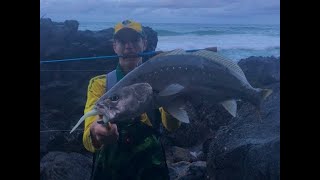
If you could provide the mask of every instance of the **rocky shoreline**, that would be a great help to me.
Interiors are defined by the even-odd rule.
[[[206,102],[197,107],[188,104],[188,111],[191,115],[190,119],[191,123],[187,125],[183,124],[176,132],[164,132],[162,140],[166,150],[167,161],[171,179],[280,179],[280,57],[249,57],[238,62],[253,87],[270,88],[273,92],[262,105],[261,110],[262,121],[260,122],[253,106],[245,102],[238,102],[238,116],[233,119],[222,107]],[[117,62],[116,60],[96,60],[91,62],[65,62],[41,65],[40,73],[40,175],[42,180],[68,179],[86,180],[90,178],[92,159],[92,155],[83,148],[82,141],[82,131],[77,131],[70,135],[68,131],[49,131],[53,130],[69,130],[76,122],[83,113],[87,87],[90,77],[106,73],[114,68]],[[112,28],[94,32],[78,30],[79,23],[73,20],[69,20],[62,23],[53,22],[49,19],[40,19],[40,60],[113,55],[112,44]],[[150,42],[147,51],[155,50],[158,41],[156,32],[149,27],[144,27],[147,33]]]

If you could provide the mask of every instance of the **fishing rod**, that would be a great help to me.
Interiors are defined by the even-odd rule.
[[[159,54],[165,52],[163,51],[152,51],[148,52],[138,53],[137,55],[123,56],[119,55],[101,56],[93,57],[75,58],[68,59],[52,60],[44,60],[40,61],[40,64],[49,63],[62,62],[75,61],[90,60],[107,59],[113,59],[122,57],[123,58],[143,57],[147,56],[151,56]],[[208,50],[212,51],[217,52],[217,47],[207,47],[209,48],[200,49],[186,50],[186,52],[193,52],[201,50]]]

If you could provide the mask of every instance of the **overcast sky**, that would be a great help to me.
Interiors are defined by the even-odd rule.
[[[72,19],[80,21],[107,22],[117,22],[126,19],[133,19],[137,21],[150,23],[154,22],[169,23],[175,23],[179,22],[184,23],[221,23],[228,24],[232,23],[255,24],[280,24],[280,0],[40,0],[40,17],[44,16],[56,21],[62,21]]]

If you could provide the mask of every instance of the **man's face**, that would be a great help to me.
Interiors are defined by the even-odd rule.
[[[134,56],[142,52],[146,49],[146,40],[141,37],[138,33],[133,31],[134,30],[127,29],[129,30],[124,30],[121,32],[119,32],[118,36],[114,39],[113,46],[114,50],[117,55],[128,56]],[[120,58],[120,64],[122,67],[132,69],[136,67],[138,62],[141,60],[141,57],[132,57],[130,58]]]

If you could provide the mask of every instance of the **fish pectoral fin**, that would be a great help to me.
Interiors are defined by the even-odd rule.
[[[183,86],[179,84],[170,84],[170,85],[166,87],[166,88],[161,91],[160,91],[158,95],[161,96],[168,96],[176,94],[180,92],[184,89],[184,86]]]
[[[229,100],[221,102],[221,105],[234,117],[236,117],[237,109],[237,104],[235,100]]]
[[[188,115],[184,108],[183,104],[182,104],[175,102],[171,104],[170,105],[165,107],[165,108],[168,112],[171,115],[178,120],[185,123],[190,123]]]
[[[186,123],[190,123],[189,118],[186,111],[184,109],[178,108],[174,108],[168,107],[166,110],[175,118],[180,121]]]
[[[98,112],[96,110],[92,110],[83,115],[77,123],[72,129],[70,132],[70,135],[84,120],[88,117],[98,115]]]

